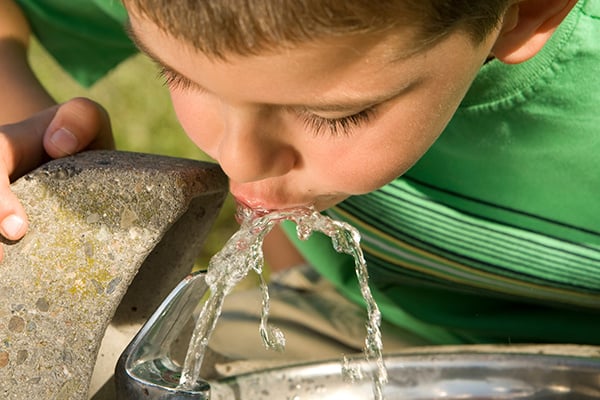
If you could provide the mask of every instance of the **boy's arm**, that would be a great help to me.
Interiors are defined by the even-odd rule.
[[[113,148],[114,144],[108,116],[102,107],[88,99],[75,99],[59,106],[55,102],[36,78],[29,65],[27,57],[27,50],[30,34],[29,26],[19,7],[11,0],[0,0],[0,235],[9,240],[19,240],[27,229],[27,217],[23,208],[10,189],[10,182],[50,158],[55,158],[78,152],[86,148]],[[2,258],[2,249],[0,245],[0,262]]]
[[[36,78],[28,63],[27,54],[30,35],[30,30],[28,22],[18,6],[11,0],[1,0],[0,5],[0,105],[0,125],[22,120],[42,110],[55,104],[55,102]]]

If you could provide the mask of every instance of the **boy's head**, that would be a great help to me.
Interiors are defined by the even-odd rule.
[[[535,55],[576,2],[572,0],[498,0],[428,1],[406,0],[376,2],[364,0],[223,0],[205,1],[183,0],[123,0],[130,14],[131,34],[138,46],[154,59],[163,70],[176,113],[185,131],[198,146],[217,161],[230,178],[230,189],[236,198],[247,205],[269,209],[311,204],[322,210],[352,195],[370,192],[389,182],[412,166],[437,138],[451,118],[481,66],[491,55],[507,63],[522,62]]]

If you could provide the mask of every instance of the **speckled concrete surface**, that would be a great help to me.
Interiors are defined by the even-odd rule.
[[[0,399],[85,399],[89,384],[100,343],[112,318],[112,326],[128,326],[143,322],[191,267],[203,241],[228,192],[226,178],[216,165],[168,157],[112,151],[93,151],[50,162],[14,183],[12,188],[24,205],[30,218],[30,228],[25,238],[15,243],[4,242],[5,257],[0,266]]]

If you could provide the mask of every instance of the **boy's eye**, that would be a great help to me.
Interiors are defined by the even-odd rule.
[[[370,107],[352,115],[336,118],[325,118],[306,111],[301,112],[301,117],[308,128],[314,131],[316,135],[327,134],[334,136],[339,136],[341,135],[348,136],[352,134],[354,129],[359,127],[369,122],[374,117],[375,111],[375,107]]]
[[[336,118],[328,118],[317,115],[307,110],[300,111],[299,114],[306,126],[310,129],[317,135],[327,134],[333,136],[348,136],[352,134],[353,130],[367,123],[374,117],[375,111],[375,105],[354,114],[347,116]],[[194,83],[180,74],[164,66],[159,66],[159,76],[163,81],[165,85],[172,89],[184,90],[193,87]]]
[[[163,80],[164,84],[171,89],[178,89],[182,90],[190,88],[193,84],[190,80],[178,73],[170,69],[160,65],[159,70],[159,77]]]

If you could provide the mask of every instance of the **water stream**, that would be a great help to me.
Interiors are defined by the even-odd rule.
[[[263,260],[262,245],[264,238],[276,224],[284,220],[290,220],[296,222],[298,238],[306,240],[313,232],[318,231],[329,236],[336,251],[354,256],[356,273],[367,308],[366,334],[364,351],[366,360],[375,363],[373,378],[375,399],[383,399],[382,389],[387,380],[387,372],[383,361],[381,332],[379,327],[381,316],[368,285],[368,276],[365,259],[359,245],[360,235],[355,228],[345,223],[331,219],[310,208],[301,208],[270,212],[257,211],[242,206],[238,210],[238,218],[241,222],[241,227],[229,240],[220,252],[210,260],[205,279],[210,288],[210,294],[200,313],[186,356],[179,384],[179,389],[186,390],[193,388],[200,377],[200,370],[207,345],[221,312],[224,299],[237,284],[253,269],[259,276],[262,295],[262,314],[259,330],[265,346],[275,350],[282,350],[285,346],[285,338],[282,332],[268,323],[269,305],[269,296],[266,283],[262,277]],[[343,374],[353,379],[362,375],[358,365],[351,365],[345,361],[342,367]]]

